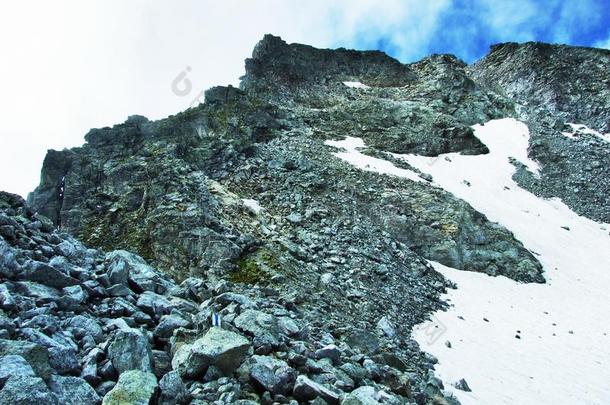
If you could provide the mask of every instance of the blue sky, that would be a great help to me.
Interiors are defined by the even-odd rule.
[[[484,56],[488,51],[490,45],[501,42],[514,42],[537,41],[585,46],[610,47],[610,0],[460,0],[431,0],[424,7],[423,2],[405,0],[401,3],[403,8],[411,12],[398,12],[392,16],[384,16],[386,25],[370,14],[362,13],[360,24],[349,36],[336,40],[335,45],[363,49],[378,48],[404,62],[414,61],[432,53],[451,53],[468,62],[472,62]],[[341,20],[341,10],[337,10],[337,20]]]
[[[298,42],[326,48],[380,49],[404,62],[415,61],[431,53],[453,53],[469,63],[483,56],[494,42],[535,40],[610,48],[610,0],[294,0],[176,0],[171,2],[163,0],[21,0],[17,2],[0,2],[0,87],[2,91],[0,98],[0,189],[26,195],[38,182],[41,163],[47,150],[82,145],[84,135],[90,128],[108,126],[122,122],[132,113],[158,119],[188,108],[204,89],[221,84],[237,85],[244,69],[244,60],[266,32],[279,35],[288,42]],[[181,96],[172,91],[172,83],[183,71],[192,85],[192,92]]]

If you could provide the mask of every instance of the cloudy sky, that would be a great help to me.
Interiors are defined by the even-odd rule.
[[[194,101],[203,89],[219,84],[236,84],[243,73],[243,60],[249,56],[254,45],[266,32],[279,35],[289,42],[299,42],[321,47],[344,47],[360,49],[380,49],[404,62],[414,61],[430,53],[453,53],[469,63],[483,56],[491,43],[533,40],[610,48],[610,2],[606,0],[380,0],[373,1],[343,0],[331,2],[324,0],[294,1],[268,0],[253,1],[159,0],[76,0],[34,1],[22,0],[18,2],[2,1],[0,8],[0,189],[25,195],[36,186],[46,149],[80,146],[88,128],[108,126],[124,121],[128,115],[139,114],[158,119],[185,109]],[[173,91],[172,83],[179,76],[187,79],[192,87]]]

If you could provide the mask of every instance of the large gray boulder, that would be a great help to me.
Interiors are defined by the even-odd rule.
[[[20,277],[26,280],[37,282],[56,288],[62,288],[78,284],[78,280],[77,280],[49,265],[45,263],[34,261],[28,261],[24,266],[24,270],[20,275]]]
[[[293,391],[294,398],[300,401],[308,401],[313,400],[319,397],[330,404],[338,404],[340,398],[339,394],[312,380],[305,376],[301,375],[297,377]]]
[[[158,386],[156,378],[154,374],[137,370],[130,370],[121,374],[117,383],[113,389],[104,396],[102,405],[149,405],[152,401]]]
[[[49,387],[58,399],[60,404],[81,405],[86,405],[97,404],[100,400],[99,396],[91,386],[84,379],[76,377],[68,377],[53,375],[49,382]]]
[[[180,372],[182,376],[193,378],[203,375],[209,366],[214,365],[222,372],[227,375],[232,373],[243,361],[247,353],[250,346],[249,340],[241,335],[230,331],[214,327],[209,330],[203,337],[197,340],[190,345],[186,344],[181,346],[175,355],[172,361],[172,367]]]
[[[58,401],[57,397],[51,392],[41,378],[22,375],[10,377],[4,387],[0,392],[0,404],[15,405],[61,405]]]
[[[38,377],[40,377],[46,380],[51,376],[52,371],[49,360],[49,354],[46,348],[38,344],[25,341],[19,341],[0,339],[0,356],[13,355],[18,355],[24,358],[32,368]]]
[[[146,336],[140,331],[133,329],[121,330],[117,331],[108,348],[108,357],[111,361],[115,369],[120,373],[129,370],[140,370],[146,372],[152,372],[153,357],[150,345]]]
[[[125,273],[127,275],[128,281],[141,290],[161,293],[165,292],[172,284],[152,267],[145,262],[141,257],[133,253],[122,250],[118,250],[107,253],[105,259],[108,271],[113,280],[123,282]]]
[[[254,355],[251,359],[250,377],[254,384],[273,394],[280,394],[284,395],[292,391],[296,378],[296,371],[289,366],[286,362],[269,356],[262,356]]]
[[[13,376],[24,376],[35,377],[36,375],[34,371],[27,361],[21,356],[16,355],[8,355],[0,358],[0,388],[2,388],[8,379]]]
[[[235,326],[244,332],[254,336],[259,344],[264,345],[277,346],[279,343],[278,339],[279,331],[276,317],[267,313],[251,309],[247,309],[236,318],[234,322]]]
[[[159,402],[162,405],[176,405],[186,403],[189,397],[188,391],[178,372],[176,371],[171,371],[164,375],[159,382],[159,387],[160,391]]]

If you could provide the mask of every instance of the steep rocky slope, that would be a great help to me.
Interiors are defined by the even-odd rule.
[[[498,46],[488,57],[471,67],[449,55],[435,55],[406,66],[382,53],[315,49],[266,35],[247,61],[241,88],[217,87],[207,90],[205,104],[156,122],[134,115],[121,124],[88,132],[84,146],[46,154],[39,187],[27,198],[32,210],[13,200],[11,210],[29,212],[21,222],[34,221],[34,211],[50,236],[53,227],[73,235],[87,247],[104,251],[80,249],[89,252],[83,281],[110,278],[115,258],[125,256],[159,276],[161,300],[186,300],[193,305],[142,319],[137,304],[146,290],[129,283],[102,282],[99,300],[127,302],[128,312],[111,315],[153,332],[152,347],[176,363],[170,378],[199,401],[249,399],[265,403],[312,400],[364,404],[366,395],[384,403],[445,403],[439,382],[428,375],[434,361],[421,353],[410,337],[411,328],[445,305],[438,296],[452,286],[426,262],[427,258],[457,269],[506,276],[521,282],[544,282],[543,269],[536,257],[506,230],[452,195],[431,185],[429,178],[392,154],[407,153],[429,156],[431,166],[440,153],[485,154],[488,148],[475,137],[471,125],[509,116],[525,120],[533,127],[532,157],[543,165],[540,179],[521,166],[516,178],[536,193],[564,198],[574,209],[594,218],[604,219],[608,209],[603,192],[608,188],[607,174],[608,144],[594,135],[564,136],[564,122],[576,121],[603,130],[603,85],[593,85],[586,108],[572,100],[529,107],[542,94],[578,94],[589,83],[583,75],[560,76],[564,68],[528,49],[540,48],[553,55],[578,54],[580,59],[565,62],[572,69],[584,59],[603,67],[608,53],[534,44]],[[227,330],[243,334],[234,350],[256,356],[245,362],[266,376],[264,384],[246,370],[202,377],[208,364],[180,372],[182,361],[206,362],[187,353],[221,339],[208,330],[211,309],[222,313]],[[339,159],[328,142],[350,136],[360,138],[369,146],[360,152],[381,158],[414,175],[409,179],[363,171]],[[11,283],[47,281],[26,278],[31,274],[23,260],[2,280],[10,294],[23,294]],[[17,246],[44,264],[63,254],[35,247],[36,240]],[[166,315],[184,329],[156,340],[154,333]],[[69,318],[71,309],[34,300],[34,305],[55,316]],[[101,396],[115,379],[122,370],[90,382]],[[101,343],[96,370],[108,368],[108,345]],[[267,330],[286,317],[295,321],[281,335]],[[8,338],[17,341],[30,340],[19,321]],[[340,349],[325,350],[330,361],[317,359],[316,349],[333,344]],[[149,380],[148,388],[155,386],[168,367]],[[608,83],[601,67],[595,72],[601,83]],[[540,78],[534,73],[541,63],[548,68]],[[586,152],[596,155],[586,172]],[[110,322],[108,333],[126,326]],[[81,370],[88,358],[78,350]],[[94,318],[109,316],[90,307]],[[36,330],[51,337],[54,333],[41,327]],[[240,317],[257,326],[242,326]],[[527,78],[527,85],[518,85],[521,75]],[[346,397],[357,386],[369,386]],[[10,229],[4,239],[12,246]],[[511,75],[513,64],[522,74]],[[371,365],[386,370],[379,375]]]
[[[87,248],[68,234],[56,231],[49,221],[26,206],[20,197],[0,192],[0,372],[0,403],[37,404],[185,404],[246,404],[318,400],[327,403],[358,403],[383,398],[383,403],[400,404],[412,400],[423,402],[442,399],[441,384],[419,366],[429,361],[420,356],[416,348],[401,344],[397,331],[386,317],[380,324],[378,330],[362,331],[343,323],[343,333],[350,337],[342,342],[327,331],[314,331],[312,319],[323,317],[324,307],[303,306],[299,292],[256,286],[234,285],[227,282],[188,278],[179,284],[150,266],[140,257],[124,250],[108,252]],[[222,328],[211,326],[212,313],[221,316]]]

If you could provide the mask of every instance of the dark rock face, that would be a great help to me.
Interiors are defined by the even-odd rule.
[[[337,82],[358,79],[370,84],[382,87],[396,87],[405,85],[414,80],[415,76],[409,67],[379,51],[368,51],[364,52],[343,49],[333,50],[318,49],[310,46],[299,44],[288,44],[280,38],[272,35],[266,35],[255,47],[251,58],[247,59],[245,64],[246,74],[242,80],[242,86],[246,91],[267,92],[269,86],[280,87],[290,91],[297,91],[302,87],[322,86]]]

